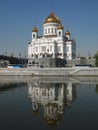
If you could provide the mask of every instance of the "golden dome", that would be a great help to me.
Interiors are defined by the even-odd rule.
[[[63,27],[64,26],[60,25],[56,28],[59,29],[63,29]]]
[[[47,23],[59,23],[60,25],[60,21],[58,17],[53,14],[55,13],[51,12],[49,16],[44,20],[44,24]]]
[[[70,35],[70,32],[67,30],[65,33],[65,35]]]
[[[33,29],[32,27],[32,32],[38,32],[38,30],[35,26]]]

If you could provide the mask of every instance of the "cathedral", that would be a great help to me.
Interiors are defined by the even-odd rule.
[[[70,82],[66,83],[59,83],[56,81],[55,83],[54,81],[50,83],[51,82],[42,82],[38,81],[36,82],[29,82],[28,85],[28,96],[32,103],[33,114],[38,116],[41,113],[39,112],[43,113],[42,116],[45,122],[49,124],[47,125],[54,126],[55,126],[59,124],[62,119],[66,111],[71,108],[71,106],[72,102],[76,100],[76,85]],[[44,111],[43,112],[41,111],[40,110],[40,109]]]
[[[75,40],[70,38],[70,31],[68,30],[67,29],[65,33],[64,30],[64,28],[62,24],[61,23],[60,19],[52,12],[50,12],[49,16],[44,19],[43,24],[43,35],[41,36],[38,35],[38,28],[36,26],[32,28],[32,40],[28,45],[28,64],[39,64],[43,66],[44,67],[64,67],[66,63],[67,59],[68,60],[76,59],[76,44]]]

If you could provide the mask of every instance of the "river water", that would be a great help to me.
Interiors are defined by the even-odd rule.
[[[0,77],[0,130],[22,130],[20,129],[27,130],[40,130],[38,129],[47,130],[77,130],[81,129],[86,130],[98,130],[98,78],[96,77],[77,77],[73,78],[67,77]]]

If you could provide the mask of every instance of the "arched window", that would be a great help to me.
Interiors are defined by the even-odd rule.
[[[57,33],[57,29],[55,27],[55,33]]]
[[[60,37],[61,33],[59,30],[59,35]]]
[[[35,38],[35,34],[33,34],[33,38]]]
[[[53,28],[51,28],[51,33],[53,33]]]
[[[50,28],[48,28],[48,33],[50,33]]]

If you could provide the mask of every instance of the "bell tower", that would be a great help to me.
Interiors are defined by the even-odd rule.
[[[66,38],[69,40],[70,38],[70,33],[68,29],[65,33]]]
[[[57,29],[57,36],[61,36],[62,38],[63,34],[63,26],[61,25],[59,25]]]
[[[36,25],[33,29],[32,27],[32,40],[35,39],[37,39],[38,35],[38,28],[37,30]]]

